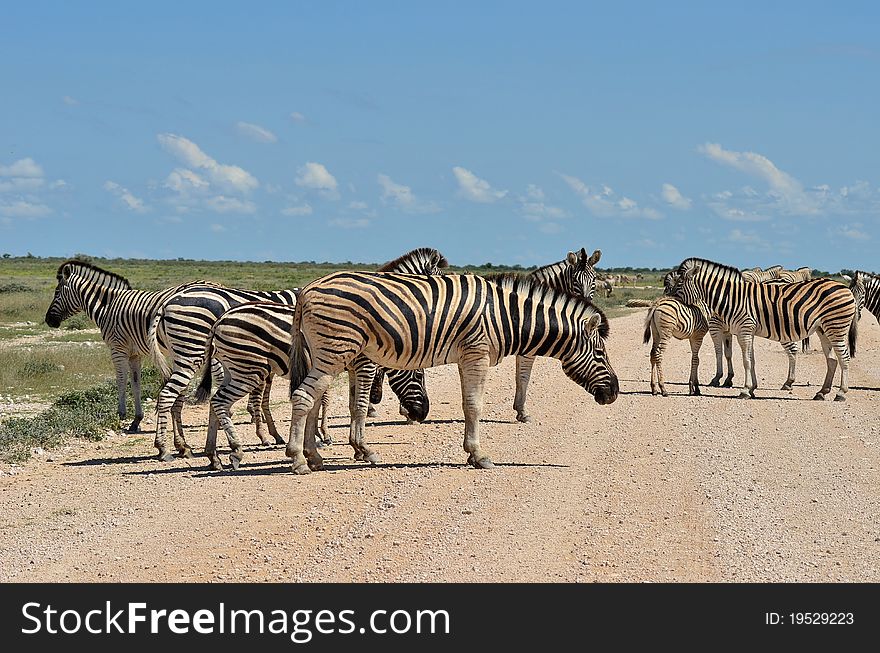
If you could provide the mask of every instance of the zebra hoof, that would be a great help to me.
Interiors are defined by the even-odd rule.
[[[191,448],[187,446],[179,450],[179,454],[181,458],[185,458],[190,459],[195,458]]]
[[[819,401],[823,401],[825,399],[824,395],[820,392],[817,392],[815,396],[814,395],[813,400]]]
[[[516,417],[516,420],[522,423],[530,423],[533,419],[528,415],[524,413],[518,413]]]
[[[732,380],[728,381],[727,381],[721,386],[719,387],[728,388],[732,388],[733,386]]]
[[[664,390],[663,390],[659,393],[664,397],[668,397],[668,392]]]
[[[792,391],[792,385],[788,383],[785,383],[781,388],[781,390],[786,391]]]
[[[354,460],[359,461],[363,461],[365,460],[365,456],[363,452],[358,450],[356,450],[354,454]]]
[[[163,452],[158,453],[158,460],[164,462],[170,462],[175,459],[174,455],[167,451]]]
[[[207,469],[214,471],[223,471],[223,465],[221,461],[218,456],[218,458],[212,458],[209,462]]]
[[[297,465],[292,465],[291,469],[293,473],[299,475],[303,475],[311,473],[308,465],[304,463]]]
[[[846,401],[846,397],[843,395],[836,395],[834,401],[840,402],[844,402]]]
[[[310,459],[308,462],[308,466],[311,471],[319,471],[323,470],[323,460],[319,457],[316,459]]]
[[[319,439],[316,442],[316,447],[320,449],[321,448],[323,448],[327,446],[325,442],[323,440]]]
[[[489,469],[494,468],[494,463],[488,457],[484,457],[480,459],[473,462],[474,467],[478,469]]]
[[[377,416],[377,412],[373,406],[369,406],[367,413],[367,417],[375,417]]]
[[[286,444],[286,442],[283,437],[279,436],[281,435],[275,435],[274,438],[275,444]]]
[[[739,400],[740,399],[748,399],[753,398],[751,394],[747,392],[743,392],[738,395]]]
[[[241,463],[241,458],[237,457],[233,455],[230,455],[230,463],[233,469],[234,470],[238,470],[239,467]]]
[[[379,454],[372,451],[365,455],[364,460],[372,465],[376,465],[381,463],[381,458]]]
[[[720,387],[720,380],[716,379],[712,379],[707,385],[710,387]]]
[[[694,388],[691,392],[690,394],[693,396],[701,396],[701,392],[699,388]]]

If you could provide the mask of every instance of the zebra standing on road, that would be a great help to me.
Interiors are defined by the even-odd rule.
[[[174,458],[167,447],[166,434],[168,420],[171,416],[175,448],[183,457],[192,457],[192,451],[185,439],[182,424],[183,393],[205,359],[205,344],[211,328],[220,316],[232,307],[248,302],[265,301],[290,305],[295,304],[297,289],[263,292],[229,288],[217,285],[195,284],[178,293],[168,301],[156,312],[149,329],[148,340],[151,354],[167,379],[159,394],[157,402],[157,421],[155,443],[159,459],[168,461]],[[164,342],[172,360],[172,367],[168,367],[159,346],[159,342]]]
[[[850,283],[849,287],[857,302],[858,308],[858,317],[860,317],[861,310],[865,308],[874,315],[876,319],[880,322],[880,275],[872,273],[856,270],[853,274],[853,276],[843,275],[846,280]]]
[[[473,275],[414,276],[391,273],[337,272],[313,282],[303,289],[295,310],[291,352],[291,427],[287,450],[295,473],[304,474],[323,465],[315,444],[316,399],[322,395],[333,377],[362,355],[383,366],[401,369],[419,369],[457,362],[460,374],[465,425],[464,447],[469,463],[480,469],[494,466],[479,444],[479,423],[488,368],[509,355],[550,356],[561,360],[565,374],[592,394],[599,404],[611,404],[618,396],[618,382],[604,349],[610,327],[603,313],[584,298],[550,288],[525,276],[503,275],[485,278]]]
[[[826,358],[827,371],[823,386],[813,399],[822,399],[829,393],[838,362],[841,368],[840,387],[835,400],[844,401],[848,388],[847,381],[850,352],[855,350],[857,324],[855,320],[856,304],[853,294],[843,284],[827,279],[817,279],[789,284],[764,284],[747,281],[738,269],[703,259],[688,258],[679,265],[676,294],[683,302],[699,308],[705,316],[715,312],[730,328],[731,333],[736,335],[743,353],[745,379],[740,398],[753,397],[757,383],[754,366],[754,337],[759,336],[785,343],[795,343],[815,331],[819,335]]]
[[[651,369],[651,389],[652,395],[660,394],[664,397],[668,396],[664,383],[662,368],[662,356],[666,343],[670,337],[689,340],[692,354],[689,384],[689,395],[700,395],[698,376],[699,360],[699,352],[704,338],[709,328],[706,319],[697,308],[685,304],[675,297],[665,296],[655,301],[647,313],[643,341],[645,345],[653,339],[650,355]],[[655,373],[657,381],[655,385]]]
[[[63,321],[80,312],[86,313],[98,326],[104,341],[110,349],[116,376],[118,395],[118,414],[121,421],[127,417],[126,387],[130,370],[135,417],[126,431],[137,432],[143,417],[141,389],[141,360],[151,352],[148,336],[149,328],[157,310],[171,297],[185,289],[190,283],[158,291],[133,290],[128,280],[119,275],[82,261],[70,260],[61,264],[57,272],[57,284],[53,299],[45,316],[46,325],[57,329]]]
[[[528,275],[531,279],[555,289],[592,300],[595,292],[597,274],[594,267],[601,257],[601,251],[597,249],[588,257],[585,249],[581,248],[580,252],[569,252],[564,260],[536,269]],[[517,420],[526,423],[531,421],[531,417],[526,413],[525,404],[529,381],[536,357],[522,356],[517,355],[516,360],[516,392],[514,400],[514,408]]]

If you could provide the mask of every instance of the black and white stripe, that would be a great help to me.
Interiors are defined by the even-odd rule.
[[[826,379],[814,399],[822,399],[829,393],[838,362],[841,367],[840,389],[835,399],[843,401],[848,388],[847,377],[850,352],[855,349],[856,328],[855,315],[856,303],[852,293],[842,284],[829,279],[816,279],[794,283],[756,283],[746,280],[738,269],[702,259],[689,258],[679,266],[675,293],[682,301],[698,308],[707,317],[714,313],[727,324],[732,334],[738,338],[742,350],[746,379],[740,396],[746,398],[753,396],[757,383],[754,365],[753,337],[758,336],[785,343],[798,342],[815,331],[819,334],[827,364]]]
[[[700,395],[698,376],[699,360],[699,351],[708,328],[706,320],[697,308],[685,304],[675,297],[665,296],[655,301],[646,316],[643,340],[644,344],[652,341],[650,356],[651,368],[651,389],[653,396],[659,393],[664,397],[668,396],[665,386],[662,368],[662,357],[667,341],[672,337],[680,340],[689,339],[692,355],[689,382],[689,395]]]
[[[56,329],[65,320],[80,312],[87,314],[98,326],[104,341],[110,349],[112,361],[115,369],[118,393],[118,414],[121,420],[126,418],[126,388],[130,371],[135,416],[128,428],[129,433],[138,431],[143,415],[141,388],[141,367],[143,357],[150,355],[152,348],[149,342],[148,331],[157,311],[166,301],[186,288],[188,284],[157,291],[134,290],[124,277],[82,261],[71,260],[61,264],[57,272],[57,284],[53,298],[45,317],[46,324]]]
[[[601,257],[601,250],[596,250],[589,257],[583,247],[579,252],[569,252],[564,260],[539,268],[528,274],[531,279],[555,289],[592,300],[596,287],[597,273],[594,267]],[[516,356],[516,392],[514,400],[514,409],[517,413],[516,419],[521,422],[530,422],[531,418],[526,412],[525,408],[528,386],[535,359],[534,357]]]
[[[599,404],[612,403],[618,396],[618,382],[604,350],[609,328],[604,314],[585,299],[551,288],[526,277],[502,276],[487,278],[471,275],[416,276],[390,273],[338,272],[314,281],[303,289],[295,311],[291,355],[291,429],[287,450],[297,474],[323,467],[311,426],[315,418],[315,400],[323,394],[332,378],[362,354],[382,366],[404,369],[420,369],[451,363],[459,365],[465,420],[464,446],[470,464],[483,468],[493,465],[480,447],[478,430],[484,386],[489,367],[508,355],[551,356],[561,360],[564,373],[591,393]]]

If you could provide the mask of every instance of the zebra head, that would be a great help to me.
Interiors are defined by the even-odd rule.
[[[664,294],[668,296],[674,295],[675,291],[675,287],[677,283],[678,277],[678,270],[676,269],[669,272],[665,275],[663,280],[664,286]]]
[[[675,285],[674,293],[683,303],[697,308],[706,320],[708,322],[710,318],[710,310],[701,288],[697,282],[697,278],[702,266],[698,264],[686,266],[684,263],[677,271],[677,281]]]
[[[616,400],[619,390],[618,379],[612,368],[605,349],[605,341],[610,331],[608,321],[602,312],[594,308],[592,313],[580,323],[580,332],[575,340],[575,345],[561,357],[563,370],[566,375],[593,395],[596,402],[603,405],[612,403]]]
[[[566,259],[568,265],[565,270],[565,278],[564,289],[570,293],[592,299],[595,292],[597,276],[594,266],[601,258],[601,250],[596,250],[588,257],[585,249],[581,248],[580,252],[569,252]]]
[[[400,411],[403,416],[421,423],[427,416],[430,408],[430,404],[425,385],[425,370],[404,370],[388,369],[387,374],[390,387],[400,401]]]
[[[57,284],[52,301],[45,316],[45,323],[52,328],[60,327],[61,322],[82,311],[88,311],[90,306],[95,304],[105,297],[107,290],[130,289],[130,284],[125,278],[92,265],[78,260],[70,260],[62,264],[57,271]]]

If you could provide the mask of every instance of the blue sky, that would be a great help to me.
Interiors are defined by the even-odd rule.
[[[0,251],[19,254],[298,261],[311,260],[382,262],[416,246],[436,246],[456,264],[491,262],[530,265],[560,260],[571,248],[603,249],[602,265],[668,267],[691,255],[738,265],[879,269],[875,254],[880,236],[880,9],[875,3],[533,2],[70,3],[33,1],[4,5],[0,38]]]

